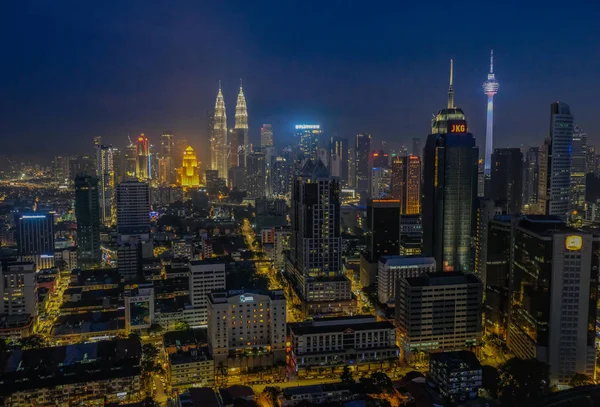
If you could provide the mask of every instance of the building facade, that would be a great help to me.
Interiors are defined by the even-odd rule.
[[[262,293],[256,292],[247,292],[243,291],[213,292],[208,295],[208,344],[215,361],[215,366],[221,363],[226,366],[229,358],[235,358],[236,353],[268,353],[271,357],[271,364],[285,361],[286,347],[286,300],[282,291],[274,291]]]
[[[511,275],[510,312],[507,345],[516,356],[524,359],[535,358],[550,365],[550,378],[553,383],[567,384],[576,372],[593,376],[595,369],[595,345],[596,330],[598,269],[598,250],[600,246],[600,238],[568,227],[557,217],[531,215],[521,220],[515,228]]]
[[[482,323],[481,319],[482,311],[483,290],[481,282],[475,275],[458,272],[439,272],[425,274],[419,277],[410,277],[400,278],[397,283],[396,294],[396,325],[401,335],[400,342],[405,360],[410,360],[414,353],[421,351],[427,352],[461,350],[474,348],[480,345],[482,334]]]
[[[99,263],[101,259],[100,240],[100,213],[99,202],[98,179],[95,177],[83,175],[75,177],[75,213],[77,221],[77,241],[78,259],[82,264],[91,263]]]
[[[332,367],[349,365],[354,366],[383,363],[397,360],[400,351],[396,345],[396,330],[391,322],[385,321],[377,322],[375,317],[367,316],[357,316],[355,317],[347,317],[319,319],[309,322],[290,324],[289,328],[291,348],[289,363],[290,367],[296,372],[314,367]]]
[[[434,259],[430,257],[408,256],[384,256],[379,259],[377,281],[377,289],[378,301],[383,304],[387,304],[394,306],[396,291],[396,283],[400,278],[411,277],[418,277],[425,273],[436,271],[436,264]]]
[[[573,117],[567,104],[560,102],[556,102],[551,105],[550,130],[550,135],[545,141],[540,152],[539,189],[538,198],[540,213],[559,217],[565,221],[568,219],[570,193],[571,189],[571,167],[573,136]]]

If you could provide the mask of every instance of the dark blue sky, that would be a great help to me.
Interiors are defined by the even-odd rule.
[[[456,103],[465,109],[470,128],[483,148],[486,100],[480,86],[488,71],[489,48],[495,49],[497,78],[501,85],[496,100],[496,146],[539,145],[548,131],[550,102],[559,99],[570,104],[577,123],[586,129],[593,143],[600,143],[597,94],[600,89],[600,3],[593,1],[432,2],[325,0],[283,1],[204,1],[19,1],[5,1],[0,4],[2,49],[0,72],[0,154],[47,154],[90,152],[96,134],[119,146],[125,144],[127,134],[146,133],[153,142],[164,128],[190,140],[204,157],[206,130],[205,112],[214,105],[218,79],[222,79],[228,115],[232,126],[239,78],[243,76],[249,111],[251,139],[257,142],[261,123],[274,123],[275,138],[290,140],[293,123],[320,122],[328,132],[350,137],[361,131],[372,132],[377,147],[384,138],[397,145],[428,134],[431,115],[446,104],[448,60],[454,57]]]

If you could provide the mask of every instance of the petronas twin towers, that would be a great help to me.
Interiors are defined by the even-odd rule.
[[[211,169],[218,171],[218,177],[227,180],[229,164],[230,144],[232,140],[228,140],[227,121],[226,109],[221,87],[221,83],[219,80],[219,87],[216,100],[212,133],[210,138],[211,158]],[[234,129],[241,129],[244,133],[244,151],[249,151],[248,132],[248,117],[246,101],[243,91],[241,80],[240,81],[240,88],[236,104],[235,123]]]

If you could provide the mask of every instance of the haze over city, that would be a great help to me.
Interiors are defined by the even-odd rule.
[[[480,88],[488,69],[488,50],[495,49],[497,77],[502,86],[495,105],[498,146],[535,145],[548,134],[548,104],[560,99],[569,102],[578,122],[595,142],[600,129],[594,116],[600,54],[596,45],[598,6],[589,2],[584,13],[558,2],[529,2],[525,8],[518,2],[471,2],[383,3],[376,6],[356,1],[230,1],[220,2],[177,1],[177,7],[165,2],[126,2],[95,4],[71,1],[51,3],[40,1],[5,2],[2,6],[3,63],[0,68],[1,110],[0,130],[5,154],[21,154],[21,140],[28,140],[28,153],[48,157],[48,153],[76,153],[88,147],[91,137],[100,136],[119,147],[127,143],[126,136],[144,133],[154,140],[165,130],[188,139],[196,149],[206,140],[206,112],[213,107],[218,80],[222,80],[226,105],[233,107],[240,77],[244,78],[249,114],[251,142],[258,143],[260,124],[272,122],[278,141],[291,142],[294,123],[320,123],[329,134],[347,137],[362,131],[372,133],[377,147],[383,139],[394,145],[409,144],[412,137],[426,137],[431,116],[444,102],[449,58],[455,59],[456,104],[463,108],[479,145],[483,145],[485,126],[485,98]],[[200,159],[206,160],[206,149],[199,149]]]

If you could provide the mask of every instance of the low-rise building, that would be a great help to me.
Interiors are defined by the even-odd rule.
[[[209,356],[208,348],[204,347],[169,354],[169,373],[171,386],[179,389],[191,387],[213,387],[215,373],[214,364],[214,360]]]
[[[352,393],[349,386],[347,384],[337,383],[330,383],[332,384],[312,385],[306,386],[290,387],[283,389],[281,394],[278,399],[281,406],[284,407],[294,406],[301,403],[307,403],[319,404],[327,402],[332,403],[347,400],[352,398]]]
[[[399,350],[396,344],[396,329],[390,322],[384,321],[378,322],[374,316],[356,316],[354,317],[324,318],[308,322],[289,324],[289,330],[291,346],[290,360],[291,368],[297,371],[317,366],[331,367],[349,365],[378,364],[387,361],[397,360],[399,356]]]
[[[120,339],[114,340],[12,352],[2,361],[0,383],[0,397],[3,397],[3,405],[19,407],[33,406],[80,405],[101,405],[113,402],[135,401],[141,399],[141,342],[133,339]]]
[[[477,397],[479,388],[482,386],[482,368],[480,363],[475,354],[469,351],[456,351],[448,352],[434,353],[430,355],[429,379],[437,385],[441,395],[455,402],[461,402]]]

